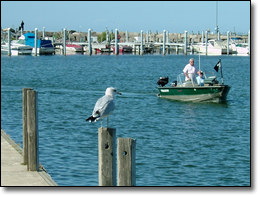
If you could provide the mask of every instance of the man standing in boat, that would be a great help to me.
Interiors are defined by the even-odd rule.
[[[194,64],[194,60],[192,57],[189,62],[190,63],[185,66],[183,71],[185,76],[186,76],[185,79],[185,81],[191,81],[196,82],[196,72],[199,76],[200,71],[198,71],[198,70]]]

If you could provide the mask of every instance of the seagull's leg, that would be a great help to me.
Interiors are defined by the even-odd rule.
[[[102,125],[102,118],[100,119],[101,123],[101,128],[103,128]]]

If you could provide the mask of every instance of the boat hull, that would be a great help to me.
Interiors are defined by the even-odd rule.
[[[25,45],[11,44],[11,48],[10,52],[11,50],[11,54],[12,56],[19,55],[31,55],[32,51],[32,47]],[[7,44],[5,45],[1,45],[1,54],[6,55],[8,54],[8,46]]]
[[[200,102],[206,101],[213,102],[220,102],[224,100],[226,100],[228,93],[231,87],[227,85],[216,85],[212,86],[204,86],[184,87],[158,87],[159,93],[159,97],[165,98],[173,100],[185,101]]]

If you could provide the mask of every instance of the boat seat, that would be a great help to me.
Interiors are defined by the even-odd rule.
[[[185,81],[182,83],[182,87],[189,87],[198,86],[198,84],[194,82],[192,84],[192,81]]]

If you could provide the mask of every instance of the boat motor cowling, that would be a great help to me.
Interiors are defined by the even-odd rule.
[[[167,77],[160,77],[157,82],[158,85],[163,87],[164,86],[169,82],[169,78]]]
[[[171,86],[176,87],[177,85],[177,81],[173,81],[171,85]]]

